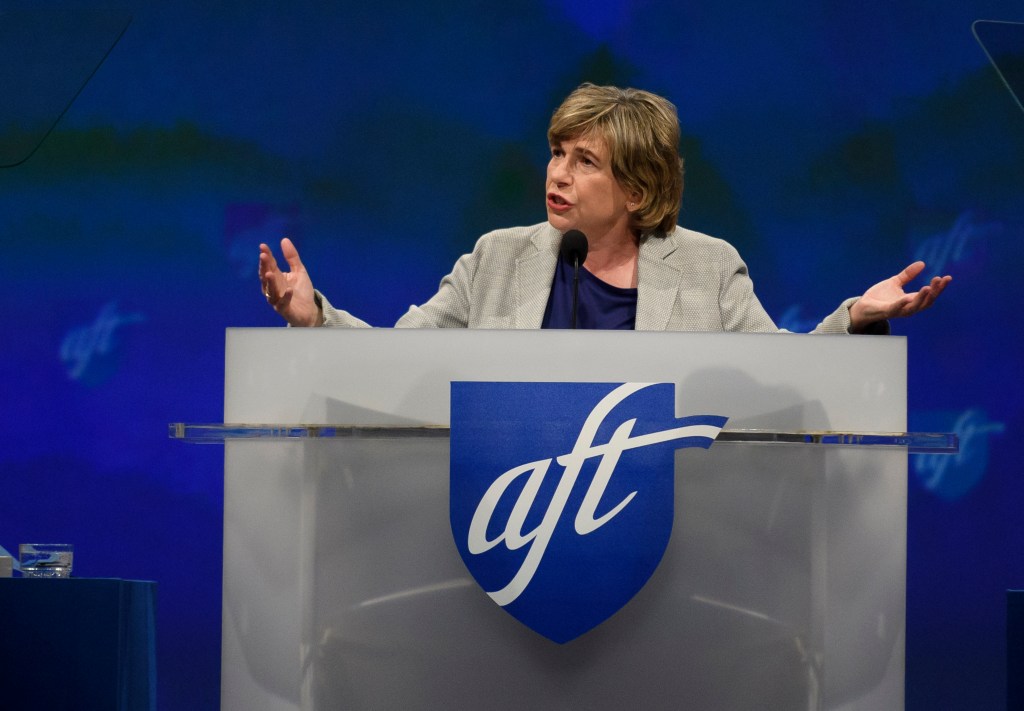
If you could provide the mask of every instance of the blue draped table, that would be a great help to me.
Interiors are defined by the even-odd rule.
[[[0,677],[3,681],[0,707],[14,711],[44,709],[55,711],[87,709],[91,711],[149,711],[156,708],[155,616],[156,582],[82,578],[60,579],[0,578],[0,607],[4,617],[0,639]]]
[[[1007,711],[1024,711],[1024,590],[1007,590]]]

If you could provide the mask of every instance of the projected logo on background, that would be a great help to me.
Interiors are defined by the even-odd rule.
[[[674,509],[674,450],[683,447],[709,447],[728,418],[710,415],[675,418],[674,384],[600,383],[451,383],[451,421],[450,518],[456,545],[470,573],[497,604],[530,628],[556,642],[566,643],[591,629],[618,611],[642,588],[660,563],[671,533]]]
[[[145,317],[140,313],[122,313],[118,311],[117,303],[113,301],[103,306],[93,323],[74,328],[68,332],[61,343],[60,358],[65,365],[69,378],[89,386],[96,386],[106,381],[117,369],[118,332],[126,325],[144,323]]]
[[[933,494],[946,501],[955,501],[964,497],[977,486],[986,475],[989,465],[991,438],[1006,432],[1005,422],[991,420],[983,408],[970,408],[960,412],[936,411],[914,413],[913,418],[922,431],[951,431],[957,434],[960,444],[959,452],[955,456],[934,454],[919,454],[912,458],[913,470],[922,486]]]

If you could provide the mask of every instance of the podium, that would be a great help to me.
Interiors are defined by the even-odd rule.
[[[955,436],[906,435],[906,341],[895,337],[534,331],[267,329],[228,329],[224,425],[171,425],[172,437],[225,443],[225,481],[222,709],[862,709],[898,709],[903,707],[907,474],[907,450],[955,452]],[[523,626],[491,601],[470,576],[456,549],[449,522],[449,393],[451,381],[675,382],[677,415],[716,414],[730,418],[712,448],[676,451],[675,517],[671,538],[659,567],[643,589],[613,617],[567,645],[555,644]]]

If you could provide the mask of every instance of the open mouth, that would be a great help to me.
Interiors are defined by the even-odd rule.
[[[571,206],[571,204],[561,196],[555,193],[548,193],[547,198],[549,205],[555,208],[567,208]]]

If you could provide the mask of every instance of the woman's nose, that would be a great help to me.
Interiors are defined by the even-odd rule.
[[[567,167],[567,161],[555,159],[551,163],[549,173],[551,179],[558,184],[563,184],[568,182],[571,178],[571,174]]]

